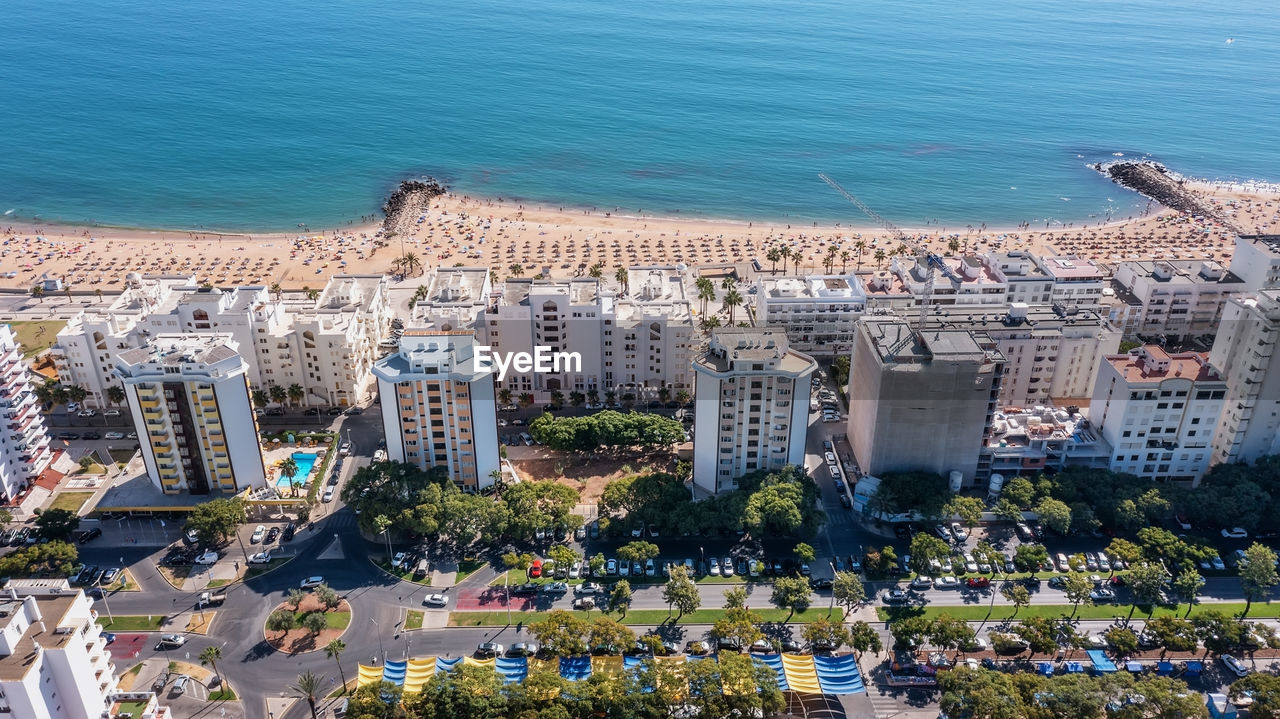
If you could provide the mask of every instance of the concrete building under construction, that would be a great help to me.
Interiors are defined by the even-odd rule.
[[[859,466],[870,475],[920,470],[938,473],[968,486],[981,475],[980,452],[991,433],[1006,360],[986,333],[951,329],[931,329],[917,334],[908,323],[893,317],[863,319],[855,340],[850,369],[848,437]]]

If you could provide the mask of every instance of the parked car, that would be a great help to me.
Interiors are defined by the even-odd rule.
[[[250,538],[250,543],[253,544],[261,543],[265,536],[266,530],[265,525],[257,525],[254,530]]]
[[[954,589],[959,587],[960,583],[958,578],[949,575],[945,575],[937,578],[935,581],[935,588],[940,589]]]
[[[441,593],[430,593],[425,596],[423,602],[425,606],[441,608],[446,606],[448,601],[447,596]]]
[[[195,564],[204,565],[211,565],[217,562],[221,555],[214,551],[208,551],[198,556],[194,561]]]
[[[295,537],[296,528],[294,523],[290,521],[283,530],[281,537],[281,541],[290,541]]]
[[[270,544],[276,541],[281,533],[278,527],[270,527],[268,530],[264,540],[264,544]]]
[[[968,530],[959,523],[952,523],[950,526],[950,531],[957,542],[962,542],[966,541],[969,535]]]
[[[475,654],[477,657],[486,658],[495,657],[503,655],[505,650],[502,644],[491,642],[485,642],[478,645]]]
[[[986,577],[975,577],[973,578],[967,578],[966,583],[967,587],[973,589],[987,589],[990,585],[990,580]]]
[[[92,540],[102,536],[102,530],[98,527],[94,527],[80,534],[77,540],[78,544],[85,544]]]
[[[1250,673],[1249,669],[1238,659],[1232,655],[1224,654],[1220,658],[1221,662],[1233,673],[1238,677],[1245,677]]]
[[[885,604],[901,604],[909,601],[909,596],[905,591],[897,589],[884,591],[882,598]]]
[[[324,579],[323,576],[312,576],[301,580],[299,587],[302,589],[311,589],[324,583]]]
[[[124,434],[120,432],[113,431],[109,431],[104,434],[104,439],[109,440],[119,440],[124,439]]]
[[[1225,538],[1243,539],[1248,537],[1248,533],[1244,528],[1235,527],[1237,528],[1227,529],[1225,528],[1221,530],[1221,535]]]
[[[268,564],[271,560],[271,552],[269,551],[256,553],[249,558],[248,562],[251,564]]]

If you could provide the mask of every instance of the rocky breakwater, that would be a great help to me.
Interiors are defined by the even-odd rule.
[[[1231,228],[1231,223],[1210,203],[1187,187],[1183,178],[1171,172],[1161,164],[1153,162],[1129,162],[1102,163],[1094,165],[1094,169],[1110,178],[1113,182],[1139,193],[1173,210],[1191,215],[1199,215],[1211,218]]]
[[[424,180],[406,180],[401,182],[388,198],[382,208],[385,215],[383,229],[385,236],[389,238],[402,233],[408,233],[416,223],[419,216],[426,212],[431,200],[446,193],[448,189],[432,177]]]

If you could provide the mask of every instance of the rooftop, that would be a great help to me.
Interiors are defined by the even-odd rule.
[[[1148,382],[1156,385],[1167,379],[1176,378],[1188,379],[1198,382],[1221,381],[1220,376],[1208,365],[1208,352],[1185,352],[1170,354],[1157,345],[1146,345],[1122,355],[1108,355],[1103,360],[1110,364],[1129,384],[1142,384]]]
[[[409,381],[429,376],[434,379],[460,378],[470,380],[488,373],[489,369],[481,367],[476,361],[475,352],[476,341],[474,333],[465,331],[436,331],[414,329],[406,331],[400,340],[398,352],[389,355],[375,362],[374,371],[379,378],[391,382]]]
[[[907,322],[895,318],[889,319],[872,318],[863,322],[860,330],[872,340],[884,364],[901,363],[919,363],[933,360],[954,361],[982,361],[999,358],[998,351],[986,349],[975,333],[968,330],[931,328],[917,334]]]
[[[695,360],[695,364],[712,372],[723,373],[734,371],[753,371],[739,363],[749,362],[753,364],[764,363],[765,371],[789,374],[798,374],[811,367],[816,368],[816,363],[811,357],[789,349],[785,330],[766,328],[735,328],[714,329],[707,350]]]
[[[234,340],[230,334],[211,333],[207,334],[173,334],[157,335],[149,340],[145,346],[123,351],[119,356],[119,362],[124,365],[135,366],[155,362],[166,365],[197,364],[211,365],[226,360],[239,357]]]
[[[34,597],[40,612],[41,620],[31,622],[13,645],[13,651],[5,656],[0,656],[0,682],[20,681],[34,664],[42,649],[56,649],[66,645],[73,635],[69,632],[56,631],[75,602],[79,591],[58,596]],[[21,601],[8,616],[9,623],[28,616],[21,611]]]
[[[1160,283],[1192,285],[1197,284],[1240,284],[1244,280],[1215,261],[1209,260],[1145,260],[1121,262],[1117,267],[1117,278],[1124,274],[1131,272],[1137,277],[1145,277]]]
[[[1280,234],[1254,234],[1252,235],[1241,235],[1239,239],[1246,242],[1257,244],[1262,246],[1271,253],[1280,255]]]
[[[1101,280],[1104,274],[1101,268],[1092,260],[1061,256],[1051,256],[1040,259],[1044,272],[1056,279],[1062,280],[1067,279],[1092,279]]]
[[[485,289],[489,279],[489,269],[482,267],[441,268],[436,270],[430,285],[426,302],[433,305],[444,305],[448,304],[469,305],[482,304],[486,302]]]

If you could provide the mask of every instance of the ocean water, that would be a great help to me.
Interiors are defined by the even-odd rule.
[[[340,225],[375,211],[398,179],[432,174],[464,193],[520,198],[543,203],[703,216],[864,224],[868,221],[816,177],[825,171],[885,216],[902,226],[1082,222],[1140,212],[1147,202],[1103,179],[1085,165],[1120,154],[1153,157],[1190,176],[1280,180],[1280,10],[1272,0],[1207,3],[1191,0],[1044,0],[1038,3],[862,0],[651,0],[641,3],[552,0],[384,3],[364,0],[6,0],[0,7],[5,30],[0,78],[0,209],[15,217],[151,227],[283,229]]]

